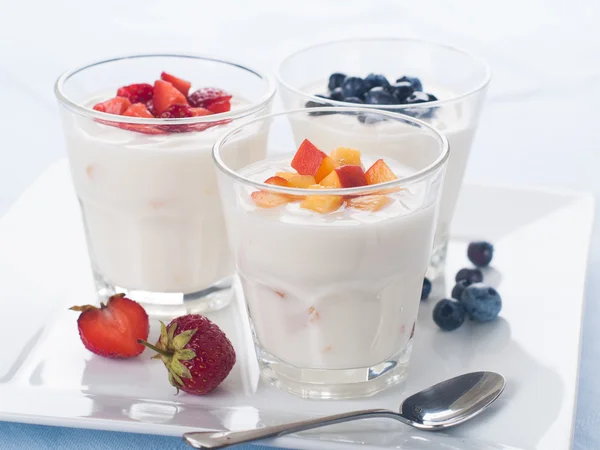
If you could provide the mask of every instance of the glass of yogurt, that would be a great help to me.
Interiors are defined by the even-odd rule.
[[[449,152],[446,138],[424,122],[399,114],[362,108],[338,107],[319,109],[328,122],[312,122],[315,109],[301,109],[255,119],[231,129],[218,140],[213,151],[227,230],[251,321],[257,355],[263,378],[286,391],[307,398],[347,398],[374,394],[402,380],[407,372],[422,286],[432,247],[440,194]],[[297,153],[297,130],[289,125],[304,122],[304,139]],[[357,117],[386,123],[386,127],[358,126]]]
[[[211,150],[218,137],[241,121],[268,114],[275,92],[275,85],[268,76],[237,63],[208,57],[180,54],[142,54],[99,61],[66,72],[56,81],[55,92],[59,103],[73,182],[80,205],[97,293],[101,299],[120,291],[144,304],[150,314],[168,316],[219,309],[227,305],[231,297],[230,281],[234,266],[228,246]],[[162,96],[169,102],[179,95],[173,86],[180,90],[215,87],[227,92],[231,98],[225,102],[228,110],[193,108],[199,116],[162,118],[148,113],[158,108],[156,83],[171,90]],[[151,83],[159,76],[174,83],[155,82],[154,97],[150,103],[136,105],[131,116],[102,112],[110,107],[98,107],[98,103],[113,97],[124,85],[136,95],[146,95],[137,83]],[[188,82],[160,73],[164,71],[185,78]]]
[[[485,62],[463,51],[442,44],[410,39],[376,38],[372,39],[355,39],[324,43],[301,50],[289,56],[281,63],[278,74],[281,95],[286,108],[293,109],[308,106],[337,106],[360,103],[367,107],[396,112],[419,118],[435,127],[447,137],[451,150],[441,201],[434,246],[428,276],[436,277],[444,265],[451,221],[459,193],[486,91],[491,78],[491,71]],[[330,116],[312,115],[293,121],[292,126],[299,141],[303,138],[307,127],[333,120]],[[357,77],[366,82],[363,86],[359,80],[349,80],[344,86],[344,76]],[[367,93],[375,87],[374,94]],[[386,81],[376,76],[383,75]],[[388,93],[393,93],[394,101]]]

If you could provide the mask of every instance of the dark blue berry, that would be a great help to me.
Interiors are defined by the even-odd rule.
[[[411,84],[407,81],[402,81],[396,83],[390,88],[397,100],[397,103],[407,103],[407,99],[413,94],[414,90]]]
[[[387,120],[386,119],[380,115],[377,114],[361,113],[357,115],[359,122],[366,124],[372,124],[380,122]]]
[[[318,108],[320,107],[331,106],[331,104],[327,102],[320,102],[312,101],[312,100],[305,103],[305,107],[308,108]],[[308,114],[312,116],[317,116],[335,114],[332,112],[312,112]],[[324,95],[319,94],[314,96],[322,98],[328,100],[329,98]]]
[[[368,91],[365,95],[365,103],[370,104],[392,105],[398,103],[396,97],[382,87],[375,87]]]
[[[470,284],[468,280],[463,279],[459,281],[458,281],[454,287],[453,288],[451,293],[451,297],[455,299],[460,301],[463,292],[471,283]]]
[[[334,73],[330,75],[328,83],[328,89],[331,91],[341,86],[344,81],[347,77],[345,74],[341,73]]]
[[[364,80],[368,91],[375,87],[389,87],[390,83],[385,76],[379,74],[375,74],[371,73]]]
[[[476,283],[467,287],[462,294],[460,301],[464,306],[466,311],[473,320],[482,321],[484,322],[494,320],[498,315],[502,307],[502,301],[500,296],[495,289],[483,283]]]
[[[482,241],[477,241],[469,244],[467,252],[467,255],[470,261],[475,265],[479,267],[484,267],[489,265],[493,257],[494,248],[493,245],[488,242]]]
[[[341,87],[338,87],[333,90],[332,90],[330,94],[330,98],[333,100],[339,101],[343,101],[345,99],[344,98]]]
[[[428,101],[430,102],[439,100],[438,99],[435,95],[431,94],[427,94],[429,98]]]
[[[407,97],[405,103],[410,104],[426,103],[426,102],[430,101],[429,98],[429,94],[422,92],[418,91],[414,91],[412,94]]]
[[[354,97],[362,98],[365,93],[367,89],[366,85],[363,79],[358,77],[347,77],[343,82],[342,86],[342,91],[345,98]]]
[[[463,268],[458,271],[455,277],[456,282],[463,280],[467,280],[471,284],[481,282],[483,281],[483,276],[482,272],[478,269]]]
[[[437,303],[433,310],[433,318],[436,324],[442,329],[446,331],[451,331],[460,327],[463,323],[465,319],[465,310],[462,304],[452,300],[447,299],[443,299]]]
[[[422,91],[423,87],[421,82],[419,78],[415,77],[404,76],[396,80],[397,84],[399,82],[409,82],[413,88],[414,91]]]
[[[426,300],[429,296],[431,292],[432,288],[432,284],[430,280],[428,278],[424,278],[422,288],[421,296],[421,300]]]
[[[352,103],[363,104],[364,102],[361,98],[355,97],[345,97],[343,101],[345,102]]]

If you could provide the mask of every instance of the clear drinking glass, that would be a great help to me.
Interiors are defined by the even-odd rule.
[[[231,297],[230,278],[233,272],[233,264],[226,237],[211,150],[217,138],[240,121],[269,113],[275,91],[274,84],[269,77],[236,63],[202,56],[170,54],[128,56],[96,62],[67,72],[56,81],[55,92],[59,102],[74,187],[80,203],[90,257],[98,294],[101,299],[120,291],[142,303],[153,315],[173,315],[218,309],[227,305]],[[159,78],[162,70],[192,82],[191,92],[200,87],[219,87],[233,95],[230,112],[206,116],[171,119],[128,117],[98,112],[91,108],[96,103],[114,97],[119,87],[135,83],[152,83]]]
[[[301,50],[287,57],[280,65],[278,77],[282,99],[287,110],[303,107],[309,102],[333,106],[349,105],[348,103],[320,98],[315,94],[327,94],[328,80],[331,73],[340,72],[350,76],[366,77],[369,73],[382,74],[392,83],[404,75],[417,77],[422,81],[423,91],[434,94],[439,101],[415,104],[379,105],[362,105],[368,107],[411,115],[429,123],[447,137],[451,151],[440,206],[440,210],[430,268],[429,276],[436,276],[444,266],[450,225],[460,189],[485,94],[491,78],[491,71],[484,61],[450,46],[418,40],[386,38],[369,39],[355,39],[324,43]],[[305,119],[309,122],[321,120],[319,116],[312,116]],[[302,140],[303,128],[297,131],[297,139]]]
[[[344,107],[322,109],[324,121],[311,121],[314,109],[296,110],[256,119],[232,129],[215,143],[214,153],[227,230],[251,320],[258,359],[264,380],[299,396],[311,398],[343,398],[373,394],[404,379],[410,356],[412,337],[420,301],[421,289],[432,246],[439,197],[448,156],[447,139],[423,122],[394,113]],[[296,122],[303,123],[302,136],[327,153],[340,146],[360,149],[365,169],[382,157],[400,179],[383,184],[342,189],[299,189],[262,183],[278,171],[291,171],[289,166],[297,147],[298,129],[292,125]],[[370,194],[387,197],[388,206],[376,212],[352,208],[349,202]],[[337,210],[323,214],[303,208],[300,200],[307,199],[324,203],[349,201]],[[272,208],[259,207],[253,200],[253,196],[285,195],[296,201]],[[365,124],[358,122],[357,117],[369,117]]]

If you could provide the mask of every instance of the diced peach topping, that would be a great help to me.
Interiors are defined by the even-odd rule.
[[[330,157],[333,159],[337,166],[350,165],[354,165],[361,166],[360,151],[352,148],[339,147],[331,152]]]
[[[278,178],[279,177],[283,178],[289,181],[290,178],[294,176],[299,175],[295,172],[278,172],[275,174]]]
[[[316,184],[315,176],[307,175],[300,175],[296,174],[288,179],[288,183],[290,187],[299,188],[303,188],[305,189],[312,185]]]
[[[342,195],[309,195],[301,202],[300,207],[306,209],[312,210],[323,214],[332,212],[338,210],[342,205],[344,200]],[[314,185],[309,187],[309,189],[323,189],[324,187],[320,185]]]
[[[277,176],[273,176],[264,181],[266,182],[264,183],[268,184],[280,186],[285,186],[285,187],[289,186],[288,182],[285,178]]]
[[[293,159],[290,165],[301,175],[311,175],[315,177],[317,183],[327,176],[336,166],[335,162],[328,156],[311,143],[309,140],[305,139],[300,146]]]
[[[327,155],[323,160],[320,167],[315,175],[315,179],[318,183],[324,178],[332,172],[336,167],[334,160]]]
[[[347,206],[353,208],[362,210],[375,212],[380,210],[386,206],[391,202],[390,198],[384,195],[365,195],[363,196],[355,197],[347,200]]]
[[[261,190],[262,191],[254,191],[251,195],[252,200],[260,207],[265,208],[271,208],[275,207],[291,202],[292,200],[290,197],[284,194],[280,194]]]
[[[347,188],[363,186],[367,185],[367,180],[365,174],[363,170],[360,166],[350,165],[339,167],[334,170],[337,174],[342,188]]]
[[[330,188],[342,188],[341,183],[337,173],[335,169],[326,177],[319,183],[322,186]]]
[[[372,185],[397,180],[396,176],[389,167],[383,160],[384,159],[379,159],[368,169],[365,175],[368,185]]]

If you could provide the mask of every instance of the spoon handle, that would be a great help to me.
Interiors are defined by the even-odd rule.
[[[367,418],[384,417],[390,417],[397,418],[398,414],[388,410],[380,409],[372,409],[351,412],[328,416],[285,424],[244,431],[231,432],[216,432],[212,431],[204,432],[193,432],[184,434],[184,440],[193,447],[199,449],[213,449],[224,448],[232,445],[270,438],[321,427],[349,421]]]

